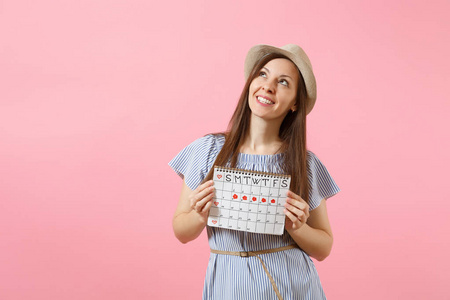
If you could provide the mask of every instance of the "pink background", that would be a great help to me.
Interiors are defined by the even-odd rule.
[[[225,129],[243,85],[243,63],[247,51],[253,44],[266,43],[279,46],[289,43],[300,44],[310,56],[318,84],[318,101],[308,120],[309,148],[319,156],[343,191],[327,202],[335,238],[332,254],[324,261],[316,263],[328,299],[441,299],[447,297],[450,274],[449,163],[450,22],[448,1],[231,1],[220,3],[213,1],[146,1],[130,0],[88,1],[6,1],[0,1],[0,299],[200,299],[209,251],[205,233],[195,241],[182,246],[173,236],[171,222],[182,182],[166,164],[185,146],[205,134]]]

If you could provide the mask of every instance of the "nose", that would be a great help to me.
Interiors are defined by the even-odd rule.
[[[262,88],[265,92],[270,93],[274,93],[275,89],[275,85],[276,86],[273,81],[269,80],[267,80],[262,86]]]

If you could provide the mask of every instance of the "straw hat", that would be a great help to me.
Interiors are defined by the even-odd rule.
[[[306,111],[307,115],[313,108],[316,100],[316,85],[315,76],[314,76],[311,63],[308,57],[302,48],[294,44],[288,44],[279,48],[268,45],[257,45],[252,47],[247,54],[244,66],[244,71],[245,79],[247,80],[251,71],[257,62],[265,55],[271,53],[277,53],[282,54],[289,58],[296,65],[300,71],[304,80],[307,92],[307,107]]]

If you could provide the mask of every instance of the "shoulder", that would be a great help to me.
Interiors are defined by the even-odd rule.
[[[308,171],[310,174],[314,174],[319,173],[319,174],[323,173],[328,172],[324,164],[323,163],[315,153],[309,150],[307,150],[307,167]]]
[[[169,166],[182,178],[184,178],[187,186],[193,191],[204,179],[212,167],[216,157],[223,146],[225,138],[223,135],[217,134],[208,134],[208,135],[198,138],[183,149],[169,162]]]
[[[204,151],[219,150],[222,148],[225,141],[225,136],[222,134],[208,134],[204,136],[197,139],[191,143],[188,147],[192,148],[198,151]]]
[[[307,166],[308,176],[310,187],[309,199],[310,201],[310,210],[314,209],[320,205],[321,200],[326,199],[334,195],[340,191],[339,187],[337,185],[325,166],[314,152],[307,150]]]
[[[319,158],[317,157],[315,153],[310,150],[307,150],[307,153],[306,158],[308,167],[309,167],[315,164],[320,162]]]
[[[316,156],[311,150],[307,150],[307,160],[309,160],[316,157]]]

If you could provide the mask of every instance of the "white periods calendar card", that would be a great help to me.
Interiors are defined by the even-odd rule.
[[[290,185],[291,176],[277,174],[258,172],[215,166],[214,169],[214,178],[215,196],[210,210],[207,224],[210,226],[258,233],[282,235],[284,230],[285,221],[284,206]]]

